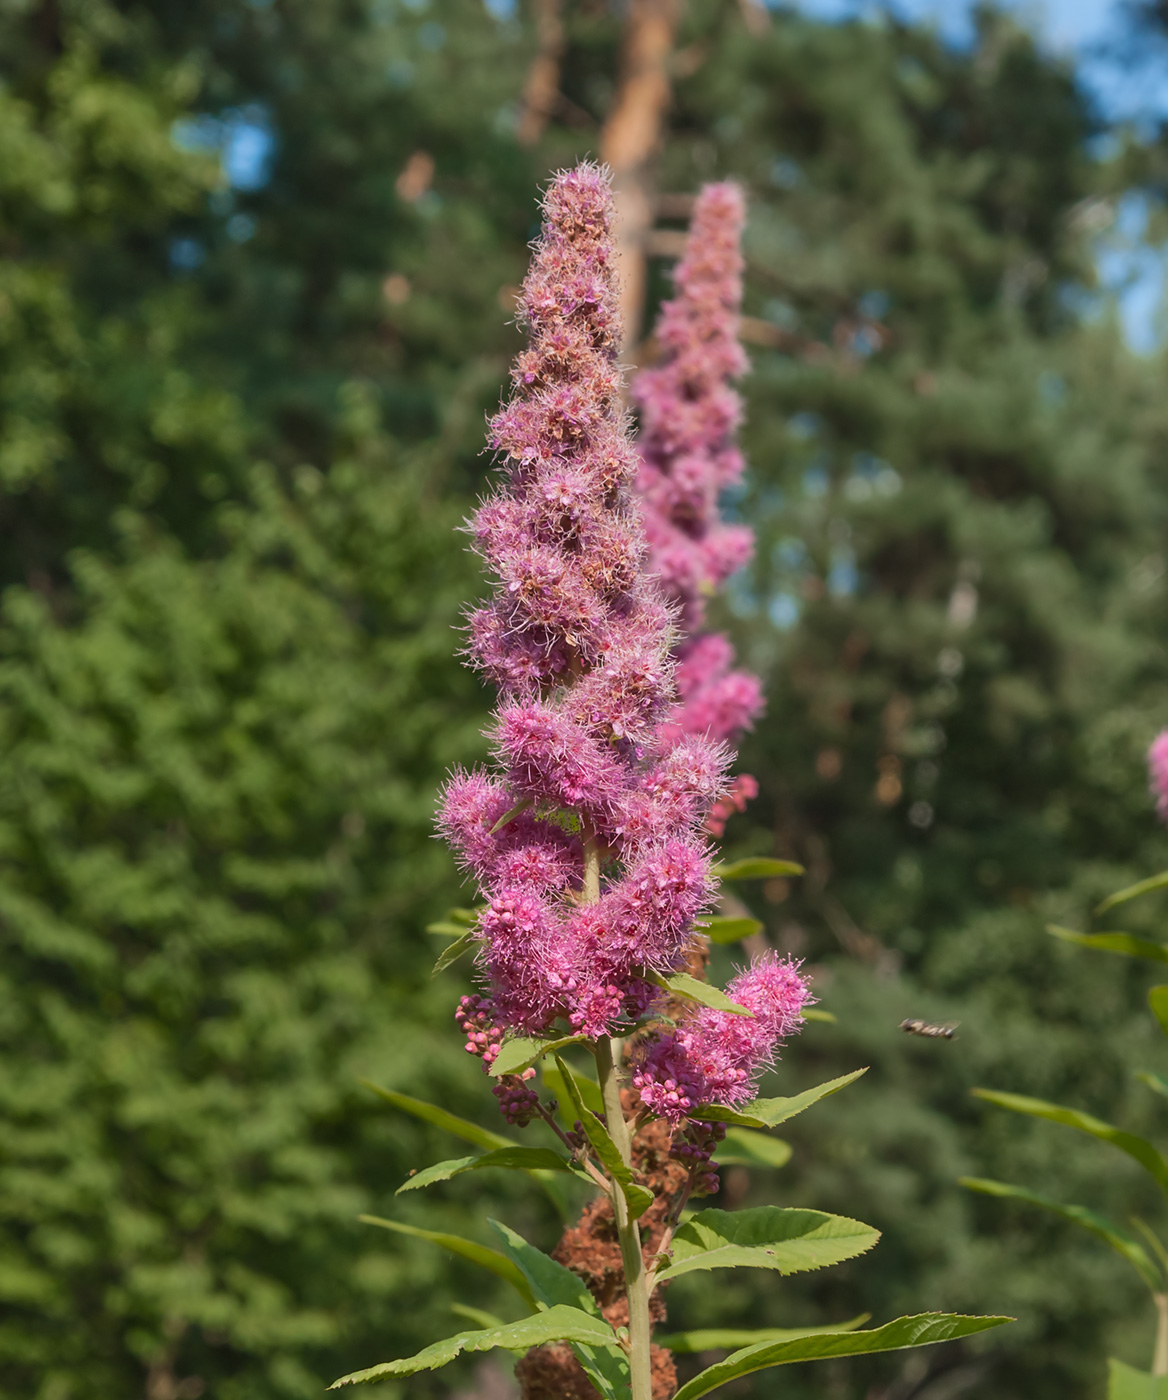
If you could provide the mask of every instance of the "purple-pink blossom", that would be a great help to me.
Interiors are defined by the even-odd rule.
[[[725,994],[752,1013],[750,1017],[703,1007],[674,1031],[658,1037],[641,1055],[632,1080],[645,1105],[676,1124],[700,1104],[735,1106],[756,1096],[758,1075],[771,1063],[785,1038],[801,1027],[804,1007],[811,1001],[810,987],[795,962],[772,953],[765,954],[728,984]]]
[[[641,419],[639,488],[650,551],[649,565],[677,607],[682,632],[677,645],[679,703],[667,719],[666,737],[683,732],[733,740],[752,725],[763,709],[759,678],[733,667],[733,649],[721,634],[700,634],[707,599],[753,552],[753,531],[721,519],[718,493],[740,480],[745,464],[733,439],[741,414],[741,400],[730,383],[748,367],[737,334],[742,288],[742,259],[739,246],[746,211],[742,194],[734,183],[708,184],[698,196],[684,253],[674,273],[676,296],[662,307],[655,335],[664,352],[661,363],[638,373],[631,388]]]
[[[1152,743],[1147,754],[1150,790],[1156,801],[1157,812],[1163,822],[1168,823],[1168,729],[1159,733]]]

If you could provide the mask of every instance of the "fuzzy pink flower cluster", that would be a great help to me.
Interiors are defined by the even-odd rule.
[[[1149,748],[1147,757],[1150,789],[1156,801],[1157,812],[1163,822],[1168,823],[1168,729],[1159,733]]]
[[[727,996],[753,1013],[752,1018],[703,1007],[685,1024],[655,1040],[638,1058],[632,1080],[644,1103],[675,1124],[701,1103],[714,1103],[732,1107],[756,1096],[758,1075],[773,1061],[777,1048],[788,1035],[801,1028],[803,1008],[811,1001],[810,990],[796,963],[768,952],[730,982],[726,989]]]
[[[643,568],[645,540],[630,488],[638,463],[620,401],[619,334],[609,186],[604,172],[587,163],[554,179],[544,201],[545,221],[520,303],[530,345],[515,361],[513,396],[491,422],[490,442],[506,458],[506,480],[472,520],[472,535],[495,581],[491,600],[471,616],[470,656],[501,691],[492,738],[499,771],[455,774],[443,793],[440,827],[487,897],[478,925],[480,960],[490,990],[492,1027],[534,1033],[560,1022],[592,1038],[640,1018],[658,992],[645,974],[680,968],[687,939],[713,893],[710,852],[699,831],[708,811],[724,790],[728,750],[711,740],[689,736],[666,747],[658,739],[658,725],[676,702],[671,612]],[[599,846],[604,870],[598,903],[581,902],[585,838]]]
[[[741,479],[745,463],[733,439],[741,416],[741,401],[730,382],[748,367],[737,334],[742,288],[741,233],[745,217],[744,196],[735,184],[706,185],[697,198],[684,254],[674,273],[677,296],[663,305],[655,334],[665,353],[661,364],[638,373],[631,388],[641,419],[641,464],[637,480],[650,548],[650,569],[658,575],[678,610],[685,636],[678,649],[678,704],[667,718],[667,734],[689,733],[733,741],[754,723],[764,707],[758,677],[734,668],[732,644],[721,634],[700,634],[706,599],[751,556],[754,533],[747,527],[721,521],[718,493]]]

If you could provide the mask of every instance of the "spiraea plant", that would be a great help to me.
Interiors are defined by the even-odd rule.
[[[651,1342],[664,1284],[691,1272],[741,1266],[792,1274],[855,1257],[875,1244],[878,1232],[859,1222],[811,1210],[766,1206],[734,1212],[691,1206],[718,1189],[716,1149],[730,1129],[765,1152],[768,1130],[855,1079],[860,1071],[786,1099],[757,1099],[759,1076],[801,1024],[811,993],[797,965],[769,953],[735,976],[724,993],[692,975],[720,876],[704,825],[726,790],[730,750],[718,739],[676,724],[679,620],[647,557],[647,540],[632,488],[640,464],[621,405],[611,197],[606,172],[587,163],[554,178],[544,200],[544,224],[520,303],[530,342],[513,367],[514,395],[490,423],[490,445],[503,459],[502,483],[470,525],[493,580],[493,595],[470,619],[469,658],[498,687],[492,770],[455,774],[441,796],[440,827],[483,895],[438,963],[445,969],[464,951],[476,954],[481,989],[462,998],[456,1016],[469,1052],[482,1060],[508,1125],[544,1130],[547,1146],[524,1145],[387,1090],[390,1101],[489,1150],[420,1170],[400,1189],[415,1191],[482,1168],[519,1169],[550,1183],[574,1175],[598,1192],[592,1223],[603,1222],[620,1267],[568,1267],[494,1221],[497,1249],[442,1233],[432,1238],[510,1282],[527,1311],[345,1377],[336,1386],[438,1368],[463,1353],[498,1348],[525,1353],[527,1395],[602,1396],[609,1400],[695,1400],[736,1377],[788,1362],[898,1348],[972,1334],[1004,1320],[933,1314],[896,1320],[874,1330],[771,1331],[743,1337],[730,1355],[679,1387],[669,1353]],[[546,1371],[547,1345],[569,1348],[579,1372]]]
[[[1140,1218],[1133,1218],[1127,1230],[1088,1207],[1066,1204],[1024,1187],[984,1178],[962,1178],[963,1185],[982,1194],[1019,1201],[1051,1212],[1087,1230],[1116,1251],[1133,1267],[1151,1293],[1156,1322],[1151,1371],[1142,1372],[1113,1357],[1109,1362],[1108,1400],[1168,1400],[1168,1214],[1160,1221],[1158,1230]],[[1168,1204],[1168,1155],[1152,1142],[1081,1111],[1027,1096],[979,1088],[973,1094],[989,1103],[1023,1115],[1046,1120],[1104,1141],[1139,1163],[1155,1181]],[[1168,942],[1116,930],[1081,932],[1050,924],[1047,931],[1064,942],[1099,951],[1168,964]],[[1149,786],[1161,821],[1168,825],[1168,730],[1157,735],[1148,752]],[[1109,895],[1092,911],[1097,918],[1136,899],[1168,887],[1168,869]],[[1148,991],[1148,1005],[1160,1026],[1168,1036],[1168,985],[1156,985]],[[1142,1069],[1136,1075],[1152,1092],[1168,1098],[1168,1082],[1160,1075]]]

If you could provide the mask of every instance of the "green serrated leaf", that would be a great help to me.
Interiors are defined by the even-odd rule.
[[[1018,1200],[1039,1207],[1077,1224],[1105,1242],[1133,1266],[1150,1289],[1155,1292],[1164,1286],[1164,1281],[1155,1264],[1141,1245],[1105,1219],[1086,1208],[1073,1205],[1066,1205],[1027,1189],[988,1179],[961,1177],[959,1184],[973,1191],[1001,1198]]]
[[[407,1375],[444,1366],[464,1352],[478,1352],[499,1348],[514,1351],[525,1351],[533,1347],[556,1341],[577,1342],[595,1346],[617,1346],[616,1334],[606,1322],[578,1309],[560,1305],[504,1326],[463,1333],[427,1347],[412,1357],[381,1364],[343,1377],[333,1383],[329,1389],[378,1380],[395,1375]]]
[[[1063,941],[1091,949],[1164,962],[1168,962],[1168,945],[1116,931],[1087,935],[1055,925],[1047,925],[1049,933]]]
[[[712,942],[721,945],[733,943],[762,932],[764,925],[761,921],[751,917],[735,917],[718,916],[707,919],[702,930]]]
[[[404,1112],[449,1132],[465,1141],[488,1150],[516,1145],[511,1139],[455,1115],[440,1107],[398,1092],[383,1088],[363,1078],[360,1083],[383,1099]]]
[[[535,1308],[536,1300],[523,1273],[516,1264],[504,1254],[478,1243],[453,1234],[428,1230],[388,1219],[370,1215],[360,1215],[358,1220],[403,1235],[428,1241],[448,1250],[452,1253],[490,1272],[515,1288],[527,1306]]]
[[[1109,1359],[1109,1380],[1107,1400],[1168,1400],[1168,1378],[1155,1376],[1135,1369],[1116,1359]]]
[[[720,1349],[741,1348],[768,1342],[786,1341],[827,1333],[840,1333],[854,1330],[870,1319],[871,1314],[863,1313],[848,1321],[828,1326],[780,1329],[698,1329],[678,1333],[654,1335],[654,1343],[679,1354],[691,1354]]]
[[[749,1017],[754,1017],[749,1009],[734,1002],[718,989],[683,971],[665,976],[654,973],[648,974],[648,980],[675,996],[696,1002],[716,1010]]]
[[[609,1175],[619,1186],[628,1204],[631,1217],[637,1220],[653,1202],[654,1196],[651,1191],[637,1183],[629,1166],[625,1164],[605,1124],[587,1109],[573,1073],[560,1056],[556,1054],[555,1061],[568,1096],[593,1150]]]
[[[471,951],[479,940],[477,931],[473,929],[468,929],[464,931],[445,948],[436,961],[432,970],[431,977],[436,976],[456,962],[465,954]]]
[[[450,1305],[450,1312],[482,1329],[501,1327],[506,1325],[503,1319],[498,1316],[487,1311],[464,1304],[456,1302]]]
[[[873,1247],[880,1237],[880,1232],[858,1221],[810,1210],[766,1206],[734,1212],[707,1210],[697,1213],[678,1228],[671,1245],[672,1258],[660,1266],[661,1277],[671,1280],[690,1272],[737,1267],[771,1268],[785,1275],[813,1270],[853,1258]]]
[[[1168,986],[1160,985],[1150,989],[1148,993],[1148,1004],[1164,1032],[1168,1035]]]
[[[795,862],[761,857],[749,857],[726,864],[716,865],[713,871],[715,878],[724,881],[731,881],[795,876],[799,876],[805,873],[804,867]]]
[[[550,1149],[509,1146],[482,1155],[447,1160],[420,1171],[406,1180],[395,1194],[399,1195],[412,1190],[423,1188],[468,1172],[488,1168],[500,1168],[528,1171],[532,1170],[569,1171],[574,1170],[569,1162]]]
[[[717,1105],[702,1105],[691,1112],[690,1117],[705,1121],[716,1121],[748,1128],[761,1129],[777,1126],[822,1099],[846,1087],[867,1072],[867,1066],[792,1097],[755,1100],[740,1111]]]
[[[900,1318],[874,1330],[816,1334],[790,1341],[761,1344],[744,1348],[704,1371],[677,1391],[674,1400],[696,1400],[734,1379],[761,1370],[794,1362],[896,1350],[948,1341],[971,1335],[1014,1320],[1008,1317],[969,1317],[939,1314]]]
[[[1095,913],[1100,914],[1110,909],[1150,892],[1168,886],[1168,871],[1165,871],[1129,886],[1109,896],[1096,906]]]
[[[724,1142],[716,1152],[715,1160],[718,1165],[736,1165],[777,1168],[786,1164],[793,1153],[789,1144],[766,1133],[738,1127],[729,1127]]]
[[[1044,1101],[1014,1094],[974,1088],[973,1095],[1008,1110],[1062,1124],[1109,1143],[1139,1162],[1153,1177],[1168,1195],[1168,1161],[1147,1141],[1135,1135],[1119,1129],[1090,1115]]]
[[[518,1073],[534,1064],[545,1055],[572,1044],[580,1043],[587,1038],[579,1035],[572,1035],[549,1040],[536,1037],[511,1037],[504,1039],[498,1055],[491,1066],[490,1073],[494,1077]]]
[[[490,1219],[489,1223],[501,1240],[507,1256],[522,1273],[535,1300],[541,1306],[569,1305],[598,1317],[602,1316],[599,1307],[582,1278],[527,1242],[523,1237],[500,1222]],[[576,1343],[573,1348],[587,1373],[606,1400],[627,1400],[630,1381],[628,1361],[623,1353]]]

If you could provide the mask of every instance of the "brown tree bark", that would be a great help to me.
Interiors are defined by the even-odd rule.
[[[662,143],[671,93],[671,62],[680,16],[681,0],[629,0],[622,43],[620,75],[616,97],[601,134],[600,157],[613,171],[617,218],[617,244],[622,274],[621,307],[624,322],[626,355],[638,343],[644,309],[646,277],[646,241],[654,220],[654,163]]]
[[[517,138],[521,145],[530,146],[538,142],[559,100],[561,63],[565,46],[565,36],[560,0],[533,0],[538,46],[524,85],[523,105],[517,129]]]

